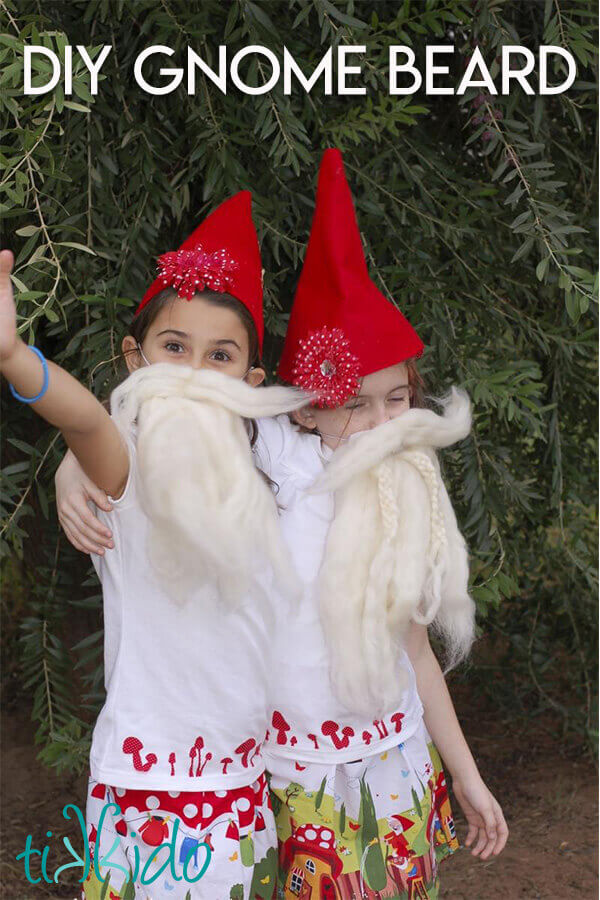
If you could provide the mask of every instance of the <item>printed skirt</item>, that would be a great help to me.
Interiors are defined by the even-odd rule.
[[[265,753],[279,842],[279,898],[286,900],[409,900],[438,900],[438,863],[458,848],[445,779],[438,753],[422,722],[417,732],[404,743],[383,753],[345,764],[301,762]]]
[[[89,780],[87,808],[87,829],[91,866],[82,890],[84,900],[234,900],[274,900],[277,896],[277,836],[266,776],[262,774],[251,786],[228,790],[196,792],[137,790],[111,787]]]

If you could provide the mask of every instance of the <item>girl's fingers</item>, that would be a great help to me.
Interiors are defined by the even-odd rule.
[[[85,537],[94,542],[110,548],[114,546],[112,540],[112,532],[101,523],[94,515],[84,502],[78,506],[73,505],[68,514],[73,528],[81,533],[80,538]]]
[[[95,553],[99,555],[104,555],[104,548],[93,535],[88,537],[82,529],[80,524],[65,514],[58,517],[61,525],[70,543],[77,549],[85,553]]]
[[[87,554],[89,552],[75,537],[68,527],[62,521],[60,523],[65,535],[74,548],[79,551]]]
[[[488,841],[486,832],[485,828],[483,824],[481,824],[478,829],[477,841],[471,851],[473,855],[478,856],[483,850],[486,846]]]
[[[91,482],[88,482],[86,489],[90,499],[100,508],[107,512],[112,512],[112,505],[108,499],[106,493]]]
[[[494,850],[494,855],[498,855],[504,848],[508,839],[509,831],[508,827],[501,809],[498,805],[496,812],[497,832],[498,836]]]
[[[465,840],[465,846],[470,847],[472,843],[475,839],[478,834],[478,828],[476,825],[469,823],[469,826],[467,836]]]
[[[10,273],[12,270],[14,260],[13,253],[9,250],[2,250],[0,253],[0,276],[10,275]]]
[[[483,810],[482,814],[484,821],[485,833],[487,838],[485,847],[482,853],[482,859],[487,859],[494,849],[497,841],[497,826],[496,822],[495,811],[493,807],[490,807]]]

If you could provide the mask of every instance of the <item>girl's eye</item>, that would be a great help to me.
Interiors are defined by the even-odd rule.
[[[212,353],[210,358],[215,360],[224,362],[226,361],[230,361],[231,359],[230,355],[226,351],[222,350],[217,350]]]
[[[391,402],[403,402],[408,401],[409,397],[407,394],[402,394],[402,395],[390,397],[389,400]]]
[[[346,405],[345,409],[350,410],[355,410],[359,409],[364,408],[365,404],[363,403],[355,403],[351,405]]]
[[[169,341],[165,344],[165,348],[170,352],[178,353],[183,352],[185,348],[179,342],[173,341]]]

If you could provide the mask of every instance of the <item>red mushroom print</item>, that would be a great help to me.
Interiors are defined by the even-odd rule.
[[[127,836],[127,825],[124,819],[120,819],[115,825],[115,830],[119,835],[123,836]]]
[[[382,739],[388,736],[388,731],[386,726],[384,722],[379,720],[373,720],[373,724],[377,729],[379,738]]]
[[[227,774],[227,766],[233,762],[234,761],[230,758],[226,757],[220,760],[221,764],[223,765],[222,774]]]
[[[284,746],[287,742],[287,737],[285,733],[290,730],[290,726],[279,711],[274,711],[272,718],[272,726],[277,732],[277,743]]]
[[[248,830],[252,828],[255,820],[256,810],[256,805],[254,799],[254,792],[251,786],[239,789],[236,798],[231,805],[231,811],[236,815],[238,824],[240,829],[244,835],[248,833]]]
[[[372,739],[372,736],[370,732],[366,730],[364,730],[362,734],[362,738],[364,742],[368,747]]]
[[[104,800],[106,795],[106,786],[98,782],[94,787],[91,792],[91,796],[100,800]]]
[[[200,766],[201,753],[198,754],[198,763],[196,772],[196,776],[201,776],[207,763],[212,759],[212,755],[209,751],[206,755],[204,762]]]
[[[170,752],[168,760],[171,768],[170,775],[173,776],[175,775],[175,769],[176,755],[174,752]]]
[[[250,759],[250,763],[253,767],[255,765],[254,761],[257,756],[259,756],[261,748],[261,743],[260,743],[258,744],[257,744],[255,749]]]
[[[248,761],[248,757],[250,753],[254,748],[257,744],[253,738],[249,738],[241,744],[235,749],[235,753],[240,754],[241,756],[241,761],[244,768],[247,768],[249,764]]]
[[[295,763],[295,767],[297,771],[303,771],[308,767],[300,765],[301,764],[296,761]]]
[[[310,740],[314,743],[315,749],[316,750],[320,749],[319,748],[318,743],[317,736],[311,733],[310,732],[307,736],[309,740]]]
[[[297,738],[295,735],[291,737],[290,742],[291,746],[295,746],[297,743]]]
[[[309,823],[296,827],[292,821],[292,834],[280,848],[280,855],[283,865],[287,868],[291,868],[297,854],[304,854],[323,861],[327,870],[336,881],[342,872],[343,863],[337,852],[337,845],[334,832],[330,829],[320,825]],[[322,898],[339,896],[337,891],[331,887],[331,880],[328,876],[321,881],[321,888],[318,895]],[[316,897],[317,895],[311,892],[309,888],[308,894]]]
[[[255,819],[254,828],[255,832],[262,831],[266,829],[266,825],[262,813],[259,811],[257,811]]]
[[[337,733],[340,727],[337,723],[331,720],[328,720],[322,723],[321,730],[324,736],[330,737],[336,749],[342,749],[349,746],[349,738],[354,736],[354,730],[349,726],[345,726],[342,730],[342,738]]]
[[[147,754],[145,763],[142,763],[140,752],[143,748],[142,742],[136,737],[130,736],[123,741],[122,750],[125,754],[132,756],[133,765],[135,770],[145,772],[150,770],[153,765],[157,763],[158,759],[156,755],[152,753]]]
[[[404,714],[400,713],[395,713],[390,717],[392,722],[395,726],[395,733],[400,733],[402,728],[402,719],[404,718]]]
[[[195,759],[197,758],[197,768],[196,775],[199,775],[198,769],[201,763],[201,752],[204,746],[203,737],[199,736],[195,740],[194,745],[189,749],[190,765],[188,775],[189,777],[193,777],[194,773],[194,768],[193,764]]]

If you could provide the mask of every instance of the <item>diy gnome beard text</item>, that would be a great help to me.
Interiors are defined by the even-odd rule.
[[[138,54],[133,65],[132,81],[147,94],[155,96],[166,95],[183,88],[190,96],[197,92],[196,78],[199,72],[223,95],[233,88],[247,95],[260,95],[268,93],[281,83],[285,96],[300,90],[309,93],[315,88],[325,95],[366,96],[368,88],[360,82],[367,45],[344,45],[327,49],[310,74],[306,74],[285,46],[279,56],[266,46],[248,45],[229,57],[227,45],[218,46],[218,64],[209,65],[192,47],[186,47],[186,66],[161,66],[157,77],[148,75],[146,63],[154,57],[171,59],[176,52],[167,45],[151,45]],[[426,95],[464,95],[469,88],[485,89],[492,95],[508,95],[516,87],[526,94],[554,95],[563,93],[573,85],[577,74],[576,60],[569,51],[557,45],[540,45],[537,59],[529,48],[519,45],[502,45],[499,58],[500,77],[498,86],[480,49],[474,48],[456,89],[452,84],[449,67],[456,49],[452,44],[426,45],[424,65],[418,62],[412,47],[392,44],[388,49],[388,93],[392,96],[408,96],[421,91]],[[40,95],[53,91],[61,80],[65,96],[73,95],[73,57],[77,54],[90,74],[90,93],[95,97],[99,90],[99,78],[106,61],[113,51],[112,45],[104,45],[94,61],[83,45],[65,45],[63,70],[57,53],[41,45],[24,46],[24,95]],[[262,85],[247,84],[241,71],[255,57],[271,69]],[[549,64],[559,59],[566,66],[557,83],[550,83]],[[46,68],[36,68],[41,57]],[[48,60],[51,65],[51,76],[47,72]]]

